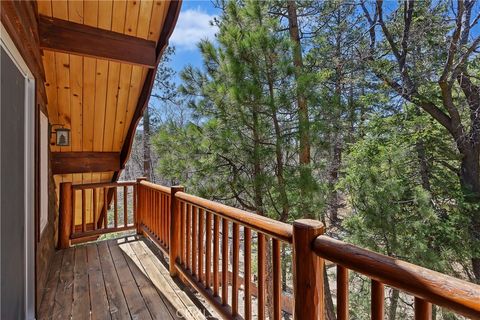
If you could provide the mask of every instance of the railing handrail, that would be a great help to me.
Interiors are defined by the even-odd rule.
[[[291,244],[293,240],[293,229],[291,225],[263,216],[213,201],[209,200],[183,192],[177,192],[174,196],[178,199],[190,203],[207,210],[221,217],[234,222],[271,237]]]
[[[135,182],[96,183],[81,185],[61,183],[60,202],[59,243],[59,247],[68,247],[70,236],[70,225],[74,218],[72,214],[75,201],[74,190],[80,190],[85,193],[85,189],[134,186],[133,197],[134,226],[124,226],[129,229],[137,227],[137,232],[157,239],[156,243],[168,253],[170,260],[170,275],[175,276],[180,274],[207,298],[219,312],[227,317],[235,316],[238,311],[238,293],[231,307],[224,300],[224,294],[222,286],[222,301],[218,295],[218,263],[217,266],[217,289],[216,297],[209,289],[210,284],[203,287],[201,277],[195,274],[196,263],[193,259],[194,243],[200,234],[200,242],[203,247],[203,233],[200,224],[205,222],[206,217],[194,219],[193,214],[203,215],[209,213],[209,228],[210,241],[215,241],[217,260],[219,253],[219,223],[233,222],[233,248],[239,248],[239,226],[245,227],[245,232],[252,230],[257,231],[265,243],[265,237],[272,237],[272,245],[276,250],[277,268],[280,260],[279,241],[292,244],[294,271],[293,283],[295,300],[302,302],[294,305],[294,319],[321,319],[324,311],[323,296],[324,259],[337,264],[337,310],[340,319],[348,319],[348,269],[369,277],[372,281],[372,318],[383,318],[384,306],[384,284],[395,288],[415,297],[415,319],[430,319],[433,304],[447,308],[459,314],[476,319],[480,319],[480,286],[475,284],[377,253],[325,236],[323,223],[315,220],[296,220],[292,225],[274,220],[263,216],[183,192],[183,187],[166,187],[149,182],[140,178]],[[194,224],[198,223],[199,232],[192,235],[192,262],[190,266],[188,256],[186,268],[180,241],[191,241],[180,237],[181,228],[187,213],[192,215],[192,230]],[[238,275],[238,251],[236,258],[237,274],[234,282],[232,277],[232,287],[239,288]],[[277,271],[277,296],[282,297],[279,289],[280,277]],[[103,233],[107,230],[90,230],[88,235]],[[275,318],[281,318],[278,298]],[[222,265],[222,283],[228,283],[228,277],[224,279],[223,270],[229,270]],[[72,234],[72,239],[86,234]],[[223,230],[223,236],[229,233],[228,228]],[[222,239],[222,256],[223,248],[226,238]],[[251,296],[249,284],[249,289],[247,296]],[[199,270],[203,270],[199,263]]]
[[[137,182],[141,185],[145,187],[153,189],[161,192],[166,193],[170,195],[171,191],[171,188],[153,183],[145,180],[141,180],[143,181]]]
[[[367,276],[372,279],[390,286],[439,306],[447,308],[468,317],[480,318],[480,286],[441,273],[368,250],[329,237],[321,234],[314,240],[313,249],[318,256]]]
[[[117,182],[108,182],[100,183],[80,184],[73,184],[72,187],[73,190],[91,189],[98,188],[109,188],[125,186],[131,186],[136,185],[137,181],[121,181]]]

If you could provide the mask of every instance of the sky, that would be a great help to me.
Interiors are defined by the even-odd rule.
[[[171,66],[178,73],[186,66],[190,64],[197,67],[201,67],[202,63],[201,56],[197,45],[200,40],[205,39],[213,40],[216,32],[216,27],[212,26],[210,22],[218,15],[219,10],[215,8],[210,0],[203,0],[189,1],[187,0],[182,2],[182,6],[176,26],[170,39],[169,43],[175,47],[176,51],[175,55],[172,57]]]

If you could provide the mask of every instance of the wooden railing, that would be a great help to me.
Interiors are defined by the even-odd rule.
[[[136,214],[137,184],[134,180],[130,182],[104,183],[73,185],[70,182],[62,183],[60,187],[60,209],[59,234],[59,248],[65,248],[69,246],[69,242],[78,243],[92,240],[96,240],[99,235],[136,229]]]
[[[192,286],[211,303],[224,319],[281,319],[283,312],[293,314],[295,319],[325,319],[324,294],[324,267],[327,260],[337,265],[336,313],[339,320],[349,319],[349,269],[371,279],[371,319],[384,319],[385,284],[414,297],[414,311],[411,316],[417,319],[431,319],[432,303],[473,319],[480,319],[480,286],[360,248],[325,236],[323,224],[314,220],[297,220],[291,225],[201,198],[185,193],[182,187],[164,187],[139,179],[135,182],[110,184],[75,186],[61,184],[60,221],[60,233],[65,226],[70,226],[68,212],[75,208],[75,192],[81,192],[83,198],[86,190],[95,190],[101,188],[133,187],[133,221],[120,226],[114,222],[104,222],[101,228],[89,230],[83,212],[79,231],[73,229],[66,240],[64,235],[59,237],[59,245],[69,246],[68,240],[83,239],[92,235],[133,228],[153,240],[169,259],[170,276],[178,276]],[[287,279],[282,279],[282,247],[292,259],[293,269],[293,296],[283,291],[282,286]],[[104,190],[104,205],[107,209],[109,191]],[[92,191],[93,198],[96,191]]]
[[[258,287],[256,312],[258,319],[265,319],[266,313],[267,298],[265,294],[270,286],[272,308],[271,312],[274,319],[280,319],[282,314],[281,247],[282,243],[288,245],[292,243],[292,226],[280,222],[181,192],[176,192],[175,197],[175,203],[174,221],[172,233],[181,236],[172,239],[172,248],[175,241],[175,248],[170,257],[171,261],[175,261],[177,271],[188,280],[190,284],[205,296],[225,318],[235,318],[241,315],[246,319],[251,319],[253,311],[252,300],[252,286]],[[256,248],[257,280],[252,279],[252,238],[256,239]],[[240,283],[243,283],[243,294],[244,308],[240,311]],[[243,261],[240,261],[240,252],[243,252]],[[176,270],[170,270],[175,276]],[[241,264],[243,271],[239,272]],[[230,250],[232,258],[230,262]]]
[[[328,260],[337,264],[337,307],[338,319],[348,319],[348,285],[348,269],[364,275],[371,279],[371,307],[372,319],[383,319],[384,285],[388,285],[414,297],[414,313],[415,319],[432,320],[432,303],[473,319],[480,319],[480,286],[458,279],[418,266],[364,249],[355,246],[320,234],[313,242],[313,250],[320,258]]]
[[[168,251],[170,246],[170,224],[171,188],[158,185],[148,182],[141,178],[137,180],[138,184],[137,191],[138,189],[138,233],[146,232],[150,238],[168,255]]]

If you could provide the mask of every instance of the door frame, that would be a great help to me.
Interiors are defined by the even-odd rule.
[[[25,224],[24,229],[26,266],[24,271],[25,279],[25,311],[26,319],[35,319],[35,290],[36,286],[35,279],[35,266],[36,262],[35,255],[35,174],[36,167],[35,160],[35,91],[35,79],[17,48],[3,25],[0,23],[1,40],[0,45],[5,51],[16,66],[25,79],[25,134],[24,149],[25,155],[24,164],[25,182],[24,180],[25,192],[24,204],[25,206]]]

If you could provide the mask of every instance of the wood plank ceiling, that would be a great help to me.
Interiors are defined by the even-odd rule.
[[[71,129],[71,144],[67,147],[51,146],[51,152],[121,152],[147,74],[148,68],[142,66],[47,50],[43,50],[43,62],[45,70],[49,120],[51,125],[58,124]],[[102,0],[98,1],[86,0],[37,0],[39,15],[61,19],[157,42],[162,31],[170,3],[169,1],[136,0],[132,1]],[[86,183],[107,182],[112,180],[115,172],[96,172],[55,175],[54,179],[57,184],[61,182]]]

